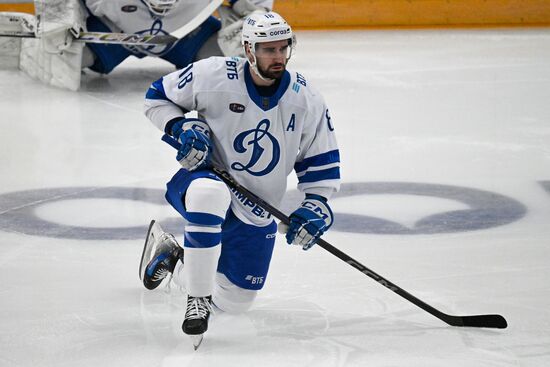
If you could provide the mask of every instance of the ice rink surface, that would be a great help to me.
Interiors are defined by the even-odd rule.
[[[320,248],[305,252],[278,239],[268,281],[252,310],[243,315],[215,314],[201,348],[196,353],[181,328],[184,312],[184,295],[176,288],[145,291],[138,278],[138,264],[148,223],[155,217],[181,237],[181,224],[170,207],[163,202],[164,185],[178,167],[173,150],[159,140],[160,134],[142,114],[143,95],[151,82],[172,70],[170,65],[155,59],[129,60],[107,77],[86,74],[79,93],[44,86],[15,70],[0,70],[0,271],[0,366],[51,367],[144,366],[311,366],[315,367],[388,366],[550,366],[550,29],[499,30],[298,32],[298,48],[288,68],[298,71],[323,94],[330,108],[340,145],[343,181],[342,190],[332,201],[337,223],[324,239],[442,312],[458,315],[497,313],[506,316],[510,326],[503,330],[449,327]],[[297,206],[296,178],[290,176],[285,211]]]

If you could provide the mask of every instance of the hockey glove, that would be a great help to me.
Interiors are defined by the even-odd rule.
[[[270,10],[269,9],[255,5],[249,0],[232,0],[229,7],[227,6],[220,6],[217,10],[220,16],[222,24],[222,28],[218,32],[218,43],[222,51],[225,56],[238,56],[245,57],[244,50],[241,42],[242,28],[245,18],[253,12],[260,12],[264,13]]]
[[[306,194],[306,199],[300,204],[302,205],[289,216],[290,224],[286,229],[284,224],[279,228],[282,233],[286,232],[286,239],[288,244],[294,244],[302,246],[305,251],[313,246],[324,232],[329,229],[333,222],[333,214],[325,198],[321,196],[313,194]]]
[[[209,166],[212,150],[212,145],[209,137],[210,133],[209,127],[205,121],[200,119],[188,119],[184,118],[175,122],[171,127],[171,135],[181,142],[181,146],[177,154],[176,158],[183,168],[190,171]]]
[[[232,6],[231,7],[233,11],[237,14],[242,17],[245,17],[256,11],[266,12],[270,10],[270,9],[256,5],[249,0],[237,0],[232,2]]]

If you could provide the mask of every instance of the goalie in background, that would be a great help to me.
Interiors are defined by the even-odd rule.
[[[31,77],[39,80],[46,84],[72,90],[79,90],[82,70],[88,68],[98,73],[107,74],[123,61],[130,56],[141,58],[148,56],[160,57],[170,62],[178,68],[198,60],[212,56],[233,56],[241,54],[240,35],[242,19],[253,12],[266,12],[272,8],[273,0],[231,0],[219,8],[221,21],[211,15],[203,12],[215,0],[197,0],[193,1],[175,0],[35,0],[36,18],[41,20],[36,23],[36,29],[23,29],[36,32],[38,38],[21,39],[17,50],[11,51],[18,54],[17,66]],[[167,45],[145,46],[106,44],[97,44],[74,42],[74,35],[83,30],[90,32],[130,33],[142,35],[157,35],[170,34],[204,15],[204,21],[198,27],[185,34],[179,41]]]
[[[106,75],[130,55],[140,58],[147,56],[159,57],[175,65],[178,69],[194,61],[213,56],[234,56],[241,52],[240,41],[240,30],[242,26],[242,18],[255,11],[271,11],[273,0],[232,0],[220,9],[221,21],[211,15],[196,28],[177,42],[165,45],[133,46],[98,44],[87,44],[83,52],[83,66]],[[86,27],[88,32],[103,32],[130,33],[142,35],[168,35],[192,21],[212,1],[148,0],[86,0],[84,2],[89,14],[86,20]],[[221,32],[224,37],[218,37],[218,32],[223,28],[230,30]],[[232,31],[238,29],[237,33]]]

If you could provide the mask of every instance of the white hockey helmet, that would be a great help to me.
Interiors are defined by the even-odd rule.
[[[175,7],[179,0],[142,0],[147,6],[152,13],[158,16],[164,16],[171,10]]]
[[[245,19],[242,29],[242,37],[241,41],[243,48],[247,42],[250,46],[250,50],[254,55],[256,46],[257,43],[285,40],[289,40],[290,49],[292,49],[295,43],[295,41],[291,27],[278,13],[272,12],[262,13],[264,12],[253,12]]]

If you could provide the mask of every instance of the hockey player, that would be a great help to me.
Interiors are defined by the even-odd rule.
[[[239,183],[274,205],[279,205],[286,190],[287,176],[294,170],[299,178],[298,189],[305,193],[304,202],[290,215],[291,225],[278,228],[286,237],[287,243],[300,245],[304,250],[308,250],[333,223],[333,215],[327,200],[340,187],[339,156],[332,120],[322,97],[301,74],[285,69],[296,44],[291,28],[279,14],[271,12],[263,14],[254,13],[245,19],[242,31],[242,42],[247,58],[230,58],[214,57],[193,63],[154,82],[146,94],[145,114],[160,130],[182,142],[176,157],[182,167],[167,184],[166,200],[187,220],[182,248],[175,239],[153,222],[147,235],[140,266],[140,275],[146,288],[155,289],[169,273],[173,273],[173,280],[185,289],[188,295],[186,312],[182,327],[185,334],[198,336],[194,342],[197,346],[206,330],[213,305],[226,312],[242,312],[248,309],[265,283],[275,241],[276,225],[271,215],[241,195],[230,190],[209,168],[213,165],[228,171]],[[199,118],[187,118],[184,114],[196,110]]]
[[[147,0],[84,0],[89,15],[86,20],[86,27],[89,32],[118,32],[145,35],[168,34],[178,29],[194,19],[211,1]],[[221,38],[218,46],[218,33],[221,27],[220,20],[210,15],[203,23],[186,36],[175,43],[155,46],[132,46],[97,44],[89,43],[83,53],[83,67],[88,67],[94,71],[105,74],[110,72],[125,59],[131,55],[141,58],[147,56],[160,57],[180,68],[194,61],[211,56],[224,56],[222,49],[227,52],[233,51],[229,44],[230,40],[226,37]],[[269,11],[273,4],[273,0],[233,0],[220,12],[225,18],[224,24],[226,28],[232,23],[254,11]],[[224,30],[224,36],[229,33]]]

